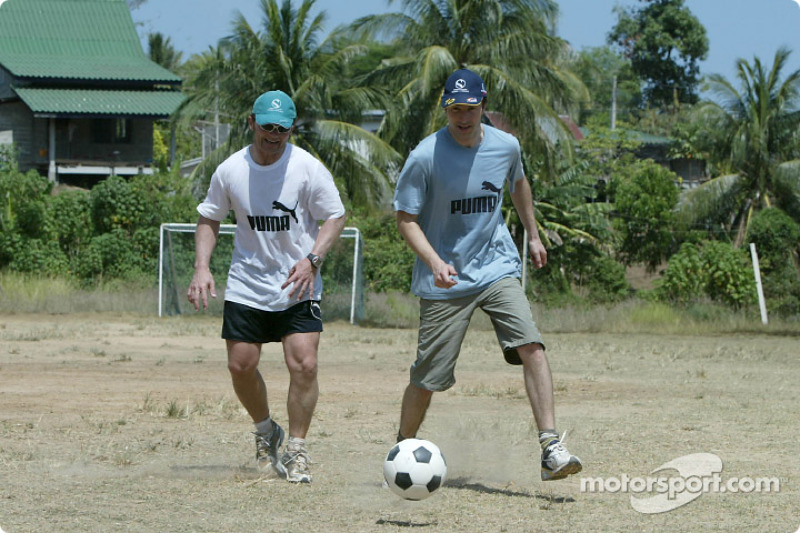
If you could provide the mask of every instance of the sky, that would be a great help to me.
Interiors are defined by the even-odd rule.
[[[706,29],[709,42],[708,58],[700,64],[702,74],[718,73],[734,80],[736,59],[742,58],[752,62],[755,55],[769,68],[778,48],[783,45],[793,50],[785,73],[800,68],[800,0],[686,0],[685,4]],[[236,12],[241,12],[255,28],[261,26],[260,0],[148,0],[132,13],[146,51],[146,34],[158,31],[171,39],[172,44],[183,53],[184,59],[205,50],[230,33]],[[561,12],[556,32],[576,49],[605,45],[607,35],[617,20],[613,10],[615,6],[634,7],[642,5],[637,0],[557,0]],[[402,4],[397,0],[390,4],[385,0],[316,0],[315,9],[326,13],[326,29],[330,30],[339,25],[348,23],[362,16],[384,12],[399,11]]]

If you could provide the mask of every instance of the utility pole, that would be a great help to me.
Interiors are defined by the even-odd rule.
[[[214,115],[215,137],[215,143],[214,150],[219,149],[220,141],[220,134],[219,111],[219,82],[217,79],[215,82],[215,104]]]
[[[616,127],[617,101],[617,78],[616,74],[613,78],[612,89],[611,112],[611,120],[610,129],[613,131]]]

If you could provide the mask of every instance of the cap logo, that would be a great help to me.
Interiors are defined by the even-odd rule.
[[[467,84],[466,85],[466,81],[463,79],[458,79],[455,83],[456,90],[457,89],[465,89]]]
[[[273,100],[272,101],[272,109],[280,109],[281,107],[281,103],[280,99],[275,99]]]

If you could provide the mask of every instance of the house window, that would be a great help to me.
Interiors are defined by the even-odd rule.
[[[130,143],[132,139],[132,119],[95,119],[92,125],[92,132],[93,142],[103,144],[121,144]]]

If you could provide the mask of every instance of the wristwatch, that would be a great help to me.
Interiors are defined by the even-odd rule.
[[[323,258],[320,256],[312,253],[308,253],[307,258],[311,263],[311,264],[314,268],[319,269],[321,266],[323,262]]]

